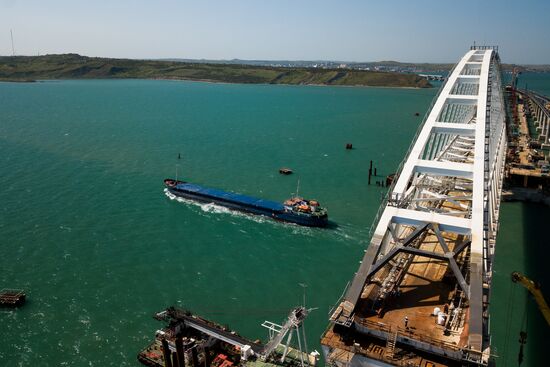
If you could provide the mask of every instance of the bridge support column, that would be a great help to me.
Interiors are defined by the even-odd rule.
[[[548,124],[548,117],[546,115],[545,111],[544,111],[541,109],[542,116],[541,119],[542,133],[544,134],[547,128]]]
[[[538,132],[540,133],[542,129],[542,111],[535,103],[535,107],[533,111],[534,112],[533,115],[535,118],[535,126]]]
[[[545,142],[547,142],[549,133],[550,119],[546,114],[544,117],[543,132],[543,134],[545,138]]]
[[[545,127],[544,114],[542,110],[539,106],[535,104],[536,108],[537,119],[536,130],[539,134],[538,140],[542,143],[544,143],[546,139],[543,135],[545,134]]]

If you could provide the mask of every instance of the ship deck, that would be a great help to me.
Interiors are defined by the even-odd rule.
[[[284,205],[277,202],[235,193],[213,188],[209,188],[191,183],[178,183],[174,189],[178,190],[185,193],[202,196],[214,199],[218,201],[233,203],[264,209],[268,211],[280,211],[284,210]]]

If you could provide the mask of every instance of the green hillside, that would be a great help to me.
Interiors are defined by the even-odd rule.
[[[0,81],[31,81],[49,79],[88,79],[111,78],[168,79],[205,81],[235,83],[251,83],[309,85],[382,86],[423,88],[431,86],[428,81],[413,74],[353,70],[345,69],[289,68],[278,67],[225,64],[191,63],[171,61],[158,61],[86,57],[75,54],[64,54],[62,55],[28,56],[8,56],[0,57]]]

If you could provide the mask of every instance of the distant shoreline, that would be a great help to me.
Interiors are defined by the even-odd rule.
[[[227,82],[211,80],[203,79],[185,79],[163,78],[141,79],[136,78],[135,80],[153,80],[174,81],[197,82],[201,83],[222,84],[235,85],[233,84],[250,85],[261,85],[272,86],[276,85],[287,86],[305,86],[328,87],[333,87],[356,88],[387,88],[410,89],[426,89],[433,88],[433,86],[427,88],[425,87],[418,87],[396,86],[383,86],[361,85],[342,85],[320,84],[286,84],[280,83],[276,84],[272,83],[249,83]],[[104,80],[126,80],[132,78],[126,78],[122,79],[112,78]]]
[[[30,79],[1,79],[0,77],[0,82],[7,83],[33,83],[38,82],[38,80]]]
[[[433,87],[426,79],[415,74],[362,70],[343,68],[282,67],[264,66],[256,66],[237,64],[223,64],[191,63],[168,61],[95,58],[71,54],[61,55],[29,56],[8,56],[0,57],[0,81],[17,82],[22,81],[27,82],[39,80],[86,79],[138,79],[198,81],[216,83],[241,84],[271,84],[294,85],[339,86],[410,88],[428,88]]]
[[[48,79],[23,80],[17,79],[0,79],[0,83],[19,83],[23,84],[28,83],[54,82],[59,81],[67,81],[78,80],[83,81],[90,80],[112,80],[110,81],[119,80],[154,80],[163,81],[208,83],[213,84],[240,85],[258,85],[273,86],[277,85],[284,86],[304,86],[327,87],[354,88],[376,88],[399,89],[405,89],[416,90],[433,88],[433,86],[427,87],[392,86],[364,85],[342,85],[320,84],[291,84],[277,83],[278,84],[271,83],[250,83],[228,82],[203,79],[168,78],[132,78],[70,78]]]

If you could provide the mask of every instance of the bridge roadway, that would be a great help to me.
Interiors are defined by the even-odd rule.
[[[489,303],[493,259],[498,220],[506,147],[505,115],[498,48],[489,46],[477,46],[468,51],[456,65],[444,84],[420,128],[377,216],[371,240],[357,272],[330,316],[330,324],[321,341],[327,362],[339,366],[372,365],[460,366],[464,365],[487,366],[490,358]]]
[[[544,148],[550,148],[550,108],[546,108],[550,105],[550,99],[547,97],[525,89],[519,89],[518,92],[528,97],[532,101],[533,113],[536,120],[535,123],[537,130],[539,133],[539,140],[543,147]]]

